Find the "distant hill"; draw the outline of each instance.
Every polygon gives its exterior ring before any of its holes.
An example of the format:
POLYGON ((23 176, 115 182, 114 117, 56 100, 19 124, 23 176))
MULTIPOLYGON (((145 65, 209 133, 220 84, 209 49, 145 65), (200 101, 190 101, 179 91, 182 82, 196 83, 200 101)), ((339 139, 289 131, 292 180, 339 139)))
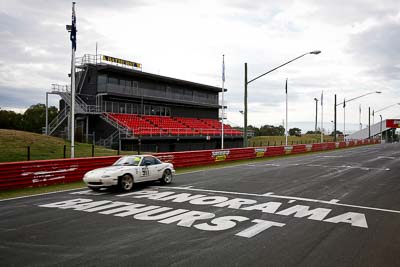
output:
MULTIPOLYGON (((70 143, 62 139, 50 136, 34 133, 22 131, 4 129, 0 129, 0 162, 22 161, 27 160, 27 147, 30 146, 31 160, 46 159, 52 159, 63 158, 64 145, 66 145, 66 157, 70 158, 70 143)), ((90 157, 92 152, 92 144, 75 143, 75 157, 90 157)), ((95 156, 102 156, 117 155, 117 150, 106 149, 103 147, 95 146, 95 156)), ((124 154, 130 154, 136 152, 130 152, 124 151, 124 154)))

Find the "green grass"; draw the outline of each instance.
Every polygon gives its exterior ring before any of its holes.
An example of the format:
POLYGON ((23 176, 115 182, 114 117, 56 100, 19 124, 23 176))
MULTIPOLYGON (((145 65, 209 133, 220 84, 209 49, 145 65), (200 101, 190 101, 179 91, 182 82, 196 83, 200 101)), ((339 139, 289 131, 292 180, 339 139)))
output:
MULTIPOLYGON (((249 140, 249 145, 252 146, 264 146, 271 145, 269 146, 278 145, 284 145, 285 143, 285 136, 256 136, 258 137, 254 137, 249 140)), ((295 136, 288 136, 288 143, 289 145, 296 144, 306 144, 319 143, 321 140, 321 135, 319 134, 306 134, 299 137, 295 136)), ((334 137, 330 136, 324 135, 324 142, 332 142, 334 137)))
MULTIPOLYGON (((30 160, 55 159, 63 158, 64 145, 66 145, 66 158, 70 158, 70 142, 64 140, 59 138, 28 132, 12 130, 0 129, 0 162, 4 162, 23 161, 27 160, 27 147, 30 147, 30 160)), ((75 157, 92 157, 92 144, 75 143, 75 157)), ((109 156, 118 154, 118 150, 107 149, 100 146, 95 146, 94 156, 109 156)), ((121 154, 133 154, 138 153, 135 151, 121 151, 121 154)))

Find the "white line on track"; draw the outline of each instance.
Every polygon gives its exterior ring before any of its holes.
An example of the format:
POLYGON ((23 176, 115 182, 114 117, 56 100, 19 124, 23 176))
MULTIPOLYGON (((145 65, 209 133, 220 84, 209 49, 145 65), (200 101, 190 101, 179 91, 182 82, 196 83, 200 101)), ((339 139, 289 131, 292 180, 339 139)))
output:
POLYGON ((173 187, 170 186, 166 187, 155 187, 155 188, 168 190, 169 189, 186 190, 191 191, 202 192, 219 193, 224 194, 239 195, 250 196, 261 197, 276 198, 281 199, 296 200, 310 202, 319 203, 337 206, 356 208, 377 211, 400 214, 400 210, 395 210, 378 208, 365 206, 355 205, 339 203, 335 199, 328 201, 315 199, 298 197, 269 194, 270 193, 264 194, 246 193, 229 191, 213 190, 182 187, 173 187))
POLYGON ((21 199, 26 198, 40 196, 48 195, 58 193, 67 192, 77 190, 86 189, 86 187, 82 187, 80 188, 76 188, 72 189, 62 190, 52 192, 37 194, 24 196, 11 198, 1 199, 0 198, 0 202, 11 200, 21 199))

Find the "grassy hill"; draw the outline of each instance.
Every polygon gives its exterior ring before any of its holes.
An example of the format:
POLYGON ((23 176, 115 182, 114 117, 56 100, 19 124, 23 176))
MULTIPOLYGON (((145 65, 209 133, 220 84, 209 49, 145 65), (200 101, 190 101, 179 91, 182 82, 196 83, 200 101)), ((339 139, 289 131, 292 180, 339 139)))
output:
MULTIPOLYGON (((70 158, 70 142, 64 140, 59 138, 28 132, 14 130, 0 129, 0 162, 22 161, 27 160, 27 147, 30 146, 30 150, 31 160, 46 159, 54 159, 63 158, 64 145, 66 145, 66 157, 70 158)), ((92 153, 92 144, 75 143, 75 157, 91 157, 92 153)), ((118 155, 116 150, 107 149, 103 147, 95 146, 95 156, 105 156, 118 155)), ((123 154, 131 154, 136 152, 123 151, 123 154)))
MULTIPOLYGON (((28 132, 13 130, 0 129, 0 162, 4 162, 23 161, 27 160, 27 147, 30 146, 30 160, 47 159, 54 159, 63 158, 63 153, 64 145, 66 145, 66 157, 70 158, 70 142, 64 140, 59 138, 28 132)), ((285 144, 285 136, 259 136, 249 139, 249 146, 269 146, 285 144)), ((320 135, 314 135, 304 135, 300 137, 292 136, 288 137, 288 144, 315 143, 320 142, 320 135)), ((92 144, 75 143, 75 157, 91 157, 92 153, 92 144)), ((118 154, 117 150, 108 149, 99 146, 95 146, 95 156, 109 156, 118 154)), ((334 141, 332 136, 324 136, 324 142, 334 141)), ((138 153, 135 151, 121 151, 121 154, 133 154, 138 153)))
MULTIPOLYGON (((249 140, 249 146, 266 146, 269 144, 270 146, 277 145, 285 144, 285 136, 256 136, 258 137, 254 137, 249 140)), ((319 143, 321 140, 321 135, 319 134, 305 134, 300 137, 294 136, 289 136, 288 139, 288 144, 300 144, 304 144, 319 143)), ((326 136, 325 134, 324 138, 324 142, 332 142, 334 137, 330 136, 326 136)))

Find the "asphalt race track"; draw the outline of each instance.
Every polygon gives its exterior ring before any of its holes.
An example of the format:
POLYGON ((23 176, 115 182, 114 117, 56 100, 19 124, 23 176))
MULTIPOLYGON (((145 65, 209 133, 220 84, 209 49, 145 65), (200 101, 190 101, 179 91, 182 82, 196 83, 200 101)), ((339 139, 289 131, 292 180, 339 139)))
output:
POLYGON ((152 183, 136 186, 134 191, 124 194, 110 190, 98 193, 83 189, 18 199, 0 201, 0 266, 225 266, 400 266, 400 144, 383 144, 272 160, 219 169, 196 172, 175 176, 173 184, 166 186, 152 183))

